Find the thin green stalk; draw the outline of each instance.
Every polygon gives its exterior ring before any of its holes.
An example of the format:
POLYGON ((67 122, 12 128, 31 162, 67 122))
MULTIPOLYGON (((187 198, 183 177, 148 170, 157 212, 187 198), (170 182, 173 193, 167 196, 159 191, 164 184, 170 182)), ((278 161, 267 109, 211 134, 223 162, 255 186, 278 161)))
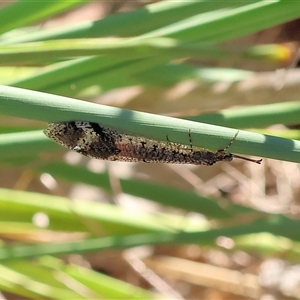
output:
POLYGON ((250 224, 235 226, 224 228, 220 228, 199 232, 182 232, 178 233, 166 232, 161 232, 137 234, 122 236, 113 236, 89 239, 82 241, 63 243, 54 243, 42 245, 33 245, 9 247, 2 247, 0 250, 0 261, 4 261, 28 258, 43 255, 50 255, 82 253, 86 252, 103 250, 111 248, 126 248, 144 245, 148 245, 170 243, 176 244, 187 243, 199 243, 201 244, 213 242, 217 237, 222 236, 232 237, 262 232, 268 232, 290 238, 300 242, 300 235, 296 229, 293 233, 290 229, 299 227, 299 220, 290 220, 282 216, 272 216, 266 219, 258 219, 250 224))
MULTIPOLYGON (((56 122, 80 120, 95 122, 114 129, 134 135, 142 136, 160 141, 171 141, 189 145, 189 131, 191 134, 193 147, 201 147, 213 150, 223 149, 227 147, 238 131, 234 129, 163 116, 111 107, 91 103, 64 97, 5 86, 0 86, 0 111, 2 114, 48 122, 56 122)), ((260 156, 295 162, 300 162, 300 142, 296 141, 243 131, 239 131, 238 135, 233 143, 230 147, 230 152, 260 156)))

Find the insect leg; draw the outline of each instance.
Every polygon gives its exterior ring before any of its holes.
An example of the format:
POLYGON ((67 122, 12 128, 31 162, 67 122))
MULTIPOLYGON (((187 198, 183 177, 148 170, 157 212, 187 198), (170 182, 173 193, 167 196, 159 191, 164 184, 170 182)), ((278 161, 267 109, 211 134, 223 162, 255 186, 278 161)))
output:
POLYGON ((190 150, 193 151, 193 147, 192 140, 191 131, 189 128, 189 138, 190 146, 190 150))
POLYGON ((170 141, 168 137, 168 135, 166 135, 166 138, 169 145, 170 141))
POLYGON ((228 145, 223 149, 220 150, 226 151, 233 143, 236 139, 239 133, 239 129, 234 136, 230 141, 228 145))

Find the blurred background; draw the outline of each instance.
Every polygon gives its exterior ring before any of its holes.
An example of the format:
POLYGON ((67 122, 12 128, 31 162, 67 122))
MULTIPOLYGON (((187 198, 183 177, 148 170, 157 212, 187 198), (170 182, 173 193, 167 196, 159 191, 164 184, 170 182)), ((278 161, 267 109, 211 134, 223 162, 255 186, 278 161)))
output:
MULTIPOLYGON (((219 163, 211 167, 201 166, 112 162, 90 159, 56 145, 40 133, 47 125, 39 121, 0 116, 0 238, 0 288, 2 299, 269 299, 300 299, 300 275, 299 192, 300 172, 298 164, 264 158, 262 165, 236 160, 230 163, 219 163)), ((300 6, 299 2, 241 1, 77 1, 47 2, 6 1, 0 4, 0 84, 75 98, 100 104, 181 118, 299 140, 300 93, 299 49, 300 27, 300 6)))

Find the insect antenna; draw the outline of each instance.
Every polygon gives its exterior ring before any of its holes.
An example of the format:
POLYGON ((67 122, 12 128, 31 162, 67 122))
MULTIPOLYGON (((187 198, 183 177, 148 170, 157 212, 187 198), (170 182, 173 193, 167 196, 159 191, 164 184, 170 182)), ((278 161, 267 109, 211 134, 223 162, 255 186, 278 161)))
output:
POLYGON ((245 157, 234 154, 232 154, 232 157, 237 158, 248 161, 253 162, 259 164, 261 164, 262 160, 263 159, 258 159, 258 160, 245 157))
MULTIPOLYGON (((259 164, 261 164, 262 160, 263 159, 257 159, 259 160, 248 158, 243 156, 235 155, 237 154, 232 154, 232 157, 237 158, 248 161, 253 162, 259 164)), ((237 131, 237 132, 233 138, 232 138, 230 142, 224 150, 227 150, 232 144, 236 139, 239 133, 239 131, 237 131)))

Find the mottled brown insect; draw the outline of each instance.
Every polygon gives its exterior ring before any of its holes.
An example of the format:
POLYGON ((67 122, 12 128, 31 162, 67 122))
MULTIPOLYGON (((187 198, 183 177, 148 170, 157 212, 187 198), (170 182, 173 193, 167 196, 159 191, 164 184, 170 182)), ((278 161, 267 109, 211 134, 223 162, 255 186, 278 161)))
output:
POLYGON ((181 144, 170 142, 163 142, 137 136, 134 136, 119 132, 92 122, 87 122, 73 121, 75 122, 50 123, 44 132, 47 136, 63 146, 89 157, 94 158, 115 161, 137 162, 158 163, 166 163, 189 164, 210 166, 219 161, 230 161, 234 158, 239 158, 260 164, 262 160, 255 160, 229 153, 226 151, 236 137, 234 137, 226 148, 213 152, 200 148, 193 149, 190 136, 190 147, 181 144))

